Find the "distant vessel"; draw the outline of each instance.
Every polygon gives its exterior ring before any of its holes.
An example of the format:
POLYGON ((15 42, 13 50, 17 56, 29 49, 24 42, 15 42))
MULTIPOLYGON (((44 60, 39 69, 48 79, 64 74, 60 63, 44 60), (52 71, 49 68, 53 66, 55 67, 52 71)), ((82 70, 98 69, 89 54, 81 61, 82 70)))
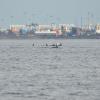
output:
MULTIPOLYGON (((41 45, 39 46, 38 44, 38 47, 46 48, 50 47, 51 48, 57 48, 62 46, 62 43, 58 43, 48 44, 46 43, 45 45, 41 45)), ((33 42, 33 46, 36 46, 34 44, 33 42)))
POLYGON ((62 37, 62 35, 59 31, 55 30, 38 30, 34 32, 34 36, 37 38, 58 38, 62 37))
POLYGON ((40 36, 45 35, 57 35, 58 34, 57 31, 52 31, 49 30, 45 31, 35 31, 35 35, 42 35, 40 36))

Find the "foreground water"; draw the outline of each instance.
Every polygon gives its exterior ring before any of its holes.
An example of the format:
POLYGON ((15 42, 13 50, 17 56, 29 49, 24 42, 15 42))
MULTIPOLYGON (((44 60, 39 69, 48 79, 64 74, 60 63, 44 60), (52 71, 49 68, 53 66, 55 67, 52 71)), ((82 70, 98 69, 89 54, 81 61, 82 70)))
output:
POLYGON ((100 100, 100 40, 0 40, 0 100, 100 100), (62 42, 63 46, 60 48, 42 48, 41 45, 43 45, 47 43, 53 43, 58 42, 56 41, 62 42), (33 47, 32 45, 34 42, 35 46, 33 47))

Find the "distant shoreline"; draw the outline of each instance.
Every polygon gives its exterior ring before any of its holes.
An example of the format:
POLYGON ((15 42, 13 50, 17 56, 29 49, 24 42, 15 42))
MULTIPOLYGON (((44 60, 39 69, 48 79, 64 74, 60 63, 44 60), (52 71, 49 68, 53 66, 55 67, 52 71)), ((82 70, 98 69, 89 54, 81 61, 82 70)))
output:
POLYGON ((15 34, 12 34, 12 35, 10 34, 10 35, 9 34, 5 34, 5 35, 4 34, 0 34, 0 39, 100 39, 100 34, 88 34, 86 33, 85 35, 72 35, 70 36, 70 35, 64 34, 64 35, 58 35, 57 37, 56 35, 36 35, 34 34, 33 35, 31 34, 31 35, 19 35, 19 36, 17 36, 15 34), (87 34, 87 35, 86 35, 87 34))
POLYGON ((54 40, 61 39, 100 39, 100 35, 99 37, 95 37, 89 36, 91 37, 57 37, 59 38, 55 37, 57 38, 53 37, 49 37, 51 38, 45 37, 0 37, 0 40, 8 39, 12 39, 12 40, 16 39, 17 40, 25 40, 23 39, 27 40, 25 39, 31 39, 29 40, 33 39, 37 40, 36 39, 38 40, 39 39, 56 39, 54 40))

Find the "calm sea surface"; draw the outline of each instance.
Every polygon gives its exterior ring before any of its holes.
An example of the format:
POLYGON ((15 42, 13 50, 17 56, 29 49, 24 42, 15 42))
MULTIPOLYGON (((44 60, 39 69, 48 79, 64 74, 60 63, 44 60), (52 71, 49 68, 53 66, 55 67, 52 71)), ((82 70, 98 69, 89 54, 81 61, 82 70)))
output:
POLYGON ((100 40, 54 40, 50 39, 52 40, 0 40, 0 100, 100 100, 100 40), (47 43, 54 43, 57 42, 62 42, 63 46, 60 48, 44 48, 40 45, 44 45, 47 43), (34 42, 35 46, 33 47, 32 45, 34 42))

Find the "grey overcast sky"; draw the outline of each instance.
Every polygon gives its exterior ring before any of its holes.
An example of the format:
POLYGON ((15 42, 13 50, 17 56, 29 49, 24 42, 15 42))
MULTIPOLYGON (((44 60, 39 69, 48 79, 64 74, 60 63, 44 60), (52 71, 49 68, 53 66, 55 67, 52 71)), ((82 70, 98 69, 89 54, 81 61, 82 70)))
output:
POLYGON ((100 0, 0 0, 0 26, 4 26, 5 25, 7 26, 11 24, 22 24, 34 22, 45 24, 54 23, 67 23, 71 24, 72 23, 80 26, 81 18, 82 15, 83 23, 87 23, 88 13, 89 11, 89 16, 90 16, 92 21, 95 22, 100 22, 100 0))

